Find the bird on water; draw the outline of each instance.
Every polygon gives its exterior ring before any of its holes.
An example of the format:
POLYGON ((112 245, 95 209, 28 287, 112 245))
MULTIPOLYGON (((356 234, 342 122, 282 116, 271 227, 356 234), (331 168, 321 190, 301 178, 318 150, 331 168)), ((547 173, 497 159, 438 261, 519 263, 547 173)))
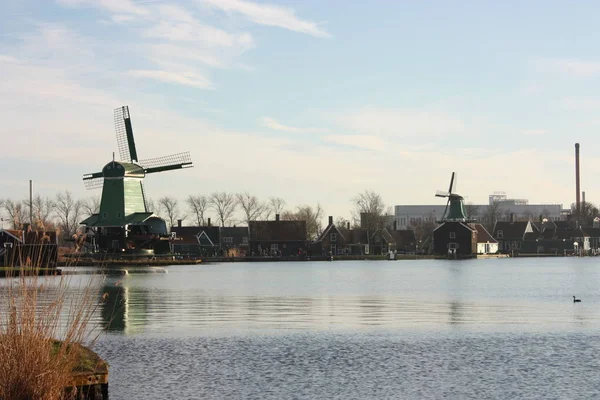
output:
POLYGON ((581 300, 576 298, 577 297, 573 296, 573 301, 574 303, 579 302, 581 302, 581 300))

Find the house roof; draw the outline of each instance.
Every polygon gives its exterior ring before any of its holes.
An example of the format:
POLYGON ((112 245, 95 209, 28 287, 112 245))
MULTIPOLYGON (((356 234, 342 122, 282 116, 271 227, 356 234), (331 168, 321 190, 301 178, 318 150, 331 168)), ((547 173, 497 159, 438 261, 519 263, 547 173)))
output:
POLYGON ((340 235, 343 240, 345 240, 346 239, 344 235, 341 230, 337 228, 338 227, 334 224, 329 224, 326 228, 317 239, 316 242, 319 242, 323 240, 328 235, 331 230, 333 230, 338 234, 340 235))
POLYGON ((597 238, 600 237, 600 228, 581 228, 581 229, 586 236, 597 238))
POLYGON ((209 246, 215 246, 219 244, 219 237, 220 227, 216 226, 194 226, 190 227, 186 226, 187 227, 172 227, 171 232, 176 234, 177 239, 176 243, 181 244, 197 244, 209 246))
POLYGON ((498 237, 498 231, 503 231, 503 239, 512 238, 523 238, 525 234, 527 229, 531 224, 527 221, 517 221, 513 222, 497 221, 494 227, 493 233, 493 237, 498 237))
POLYGON ((250 221, 249 223, 250 241, 307 241, 307 236, 306 221, 298 221, 280 220, 278 221, 250 221))
POLYGON ((23 231, 21 230, 12 230, 14 229, 8 230, 4 229, 0 229, 0 234, 3 233, 7 235, 20 242, 23 242, 23 231))
POLYGON ((470 225, 477 230, 477 242, 480 243, 498 243, 497 240, 492 237, 482 224, 475 223, 471 223, 470 225))
POLYGON ((368 244, 369 242, 367 233, 366 229, 359 228, 349 229, 340 229, 340 232, 342 232, 345 238, 347 243, 352 244, 368 244))
POLYGON ((412 244, 416 243, 416 236, 413 230, 407 229, 409 230, 393 230, 389 232, 395 241, 397 246, 412 244))
POLYGON ((375 231, 371 237, 376 237, 374 236, 379 235, 388 243, 393 242, 394 240, 392 236, 385 227, 384 229, 379 229, 375 231))
POLYGON ((446 221, 434 228, 434 231, 441 228, 441 227, 446 225, 449 224, 457 224, 462 226, 466 228, 471 231, 476 231, 476 229, 471 226, 470 227, 470 223, 455 221, 446 221))

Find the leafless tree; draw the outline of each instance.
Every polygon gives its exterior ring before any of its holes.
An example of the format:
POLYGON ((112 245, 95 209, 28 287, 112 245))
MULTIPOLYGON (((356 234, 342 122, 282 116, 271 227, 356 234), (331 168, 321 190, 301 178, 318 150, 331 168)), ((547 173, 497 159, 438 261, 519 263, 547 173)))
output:
MULTIPOLYGON (((37 229, 46 230, 51 230, 56 229, 51 219, 51 215, 54 208, 54 202, 49 198, 42 198, 39 194, 32 198, 32 208, 33 224, 33 228, 37 229)), ((29 202, 27 199, 26 204, 29 209, 29 202)))
POLYGON ((594 219, 600 215, 598 208, 592 203, 587 201, 585 202, 581 202, 579 216, 575 204, 571 204, 571 214, 576 216, 578 221, 581 226, 592 227, 594 219))
MULTIPOLYGON (((370 239, 371 234, 384 226, 385 222, 384 216, 386 212, 386 208, 382 198, 378 193, 366 189, 365 191, 355 196, 351 199, 354 206, 353 217, 355 225, 360 225, 362 228, 367 230, 368 236, 370 239)), ((391 212, 389 208, 387 212, 391 212)))
POLYGON ((306 221, 307 237, 308 240, 316 240, 322 231, 322 221, 323 211, 321 206, 318 204, 314 209, 308 205, 304 205, 298 206, 295 212, 287 211, 283 212, 282 217, 283 220, 289 220, 306 221))
POLYGON ((191 212, 196 218, 196 222, 197 226, 205 226, 205 218, 204 216, 209 206, 209 200, 207 196, 202 195, 196 196, 190 195, 186 200, 187 203, 191 212))
POLYGON ((262 202, 255 196, 251 195, 248 192, 236 194, 236 198, 238 203, 242 209, 246 223, 249 224, 249 222, 259 219, 264 213, 267 205, 262 202))
POLYGON ((56 195, 56 199, 54 202, 54 212, 58 220, 59 226, 64 237, 65 236, 71 237, 77 231, 83 210, 81 201, 74 199, 72 195, 69 191, 64 192, 60 192, 56 195))
POLYGON ((165 216, 168 223, 170 223, 170 227, 175 226, 178 220, 185 220, 186 216, 179 210, 178 201, 174 197, 166 196, 159 199, 159 207, 165 216))
POLYGON ((343 217, 339 217, 334 220, 334 224, 340 229, 347 229, 350 224, 351 226, 351 220, 343 217))
POLYGON ((428 238, 433 238, 433 232, 437 225, 432 218, 426 218, 423 220, 419 219, 410 224, 410 229, 414 230, 416 242, 419 252, 423 251, 423 245, 428 238))
POLYGON ((146 212, 150 212, 162 217, 160 206, 158 206, 152 198, 147 197, 145 198, 146 212))
POLYGON ((81 202, 82 203, 83 211, 88 216, 99 213, 100 208, 101 200, 99 196, 92 196, 81 202))
POLYGON ((469 219, 478 219, 480 216, 480 206, 469 202, 465 204, 465 209, 466 217, 469 219))
POLYGON ((13 229, 20 229, 25 221, 25 207, 23 203, 19 201, 15 201, 11 199, 4 199, 1 204, 4 210, 13 229))
POLYGON ((278 197, 270 197, 265 209, 264 218, 268 220, 273 218, 272 217, 277 214, 282 214, 284 210, 286 205, 286 201, 282 198, 278 197))
POLYGON ((209 202, 211 208, 215 211, 220 222, 222 227, 227 223, 229 223, 236 209, 237 205, 236 196, 233 194, 225 192, 215 192, 210 195, 209 202))
POLYGON ((484 212, 483 211, 481 222, 487 230, 488 230, 491 234, 493 230, 496 223, 500 218, 501 214, 500 203, 498 202, 493 202, 487 206, 484 212))

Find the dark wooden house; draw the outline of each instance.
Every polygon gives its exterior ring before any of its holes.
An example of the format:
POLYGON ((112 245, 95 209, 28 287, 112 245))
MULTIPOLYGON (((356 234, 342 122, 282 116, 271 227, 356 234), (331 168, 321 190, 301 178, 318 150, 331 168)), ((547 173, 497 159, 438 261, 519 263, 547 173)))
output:
MULTIPOLYGON (((536 253, 540 237, 540 231, 529 221, 497 221, 493 230, 493 236, 498 242, 499 252, 508 253, 512 254, 520 252, 527 253, 536 253)), ((547 232, 549 236, 547 240, 553 240, 555 235, 554 231, 549 229, 547 232)))
POLYGON ((275 221, 249 221, 249 251, 250 255, 261 256, 292 256, 307 255, 309 248, 309 243, 307 239, 307 234, 306 221, 300 221, 280 220, 278 213, 275 221))
POLYGON ((477 238, 478 234, 477 230, 465 222, 445 222, 434 229, 433 244, 433 253, 439 255, 460 258, 465 258, 472 257, 476 254, 477 248, 477 238))
POLYGON ((401 253, 410 253, 416 251, 416 236, 414 231, 410 229, 406 230, 393 230, 389 232, 392 236, 395 242, 395 248, 396 252, 401 253))
POLYGON ((209 224, 206 226, 181 226, 180 222, 177 227, 171 227, 171 249, 172 253, 178 254, 184 257, 190 257, 194 258, 201 257, 213 257, 222 255, 220 243, 220 230, 218 226, 212 226, 209 219, 209 224))
POLYGON ((26 225, 24 230, 0 230, 0 265, 9 266, 28 266, 44 268, 52 268, 56 267, 58 260, 58 234, 54 231, 40 231, 32 230, 26 225))
POLYGON ((314 243, 312 244, 313 254, 321 254, 342 255, 350 253, 347 244, 347 240, 343 232, 343 229, 339 229, 333 222, 333 217, 329 215, 329 220, 328 225, 314 243))
POLYGON ((221 227, 219 235, 220 239, 220 250, 223 255, 229 257, 243 257, 247 255, 249 248, 249 228, 244 226, 245 227, 221 227))

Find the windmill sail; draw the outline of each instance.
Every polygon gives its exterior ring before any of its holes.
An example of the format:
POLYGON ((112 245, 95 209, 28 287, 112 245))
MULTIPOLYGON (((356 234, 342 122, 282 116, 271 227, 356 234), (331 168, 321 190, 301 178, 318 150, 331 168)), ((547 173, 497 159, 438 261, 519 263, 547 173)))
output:
POLYGON ((193 167, 191 157, 189 152, 183 152, 166 156, 148 159, 139 161, 138 164, 142 166, 147 174, 152 173, 184 168, 193 167))
POLYGON ((99 172, 95 173, 85 174, 83 178, 86 189, 91 190, 89 189, 94 189, 101 188, 103 185, 103 176, 102 172, 99 172))
POLYGON ((115 128, 119 153, 121 161, 130 162, 136 162, 138 159, 137 152, 133 135, 133 131, 128 106, 123 106, 114 110, 114 116, 115 128))

